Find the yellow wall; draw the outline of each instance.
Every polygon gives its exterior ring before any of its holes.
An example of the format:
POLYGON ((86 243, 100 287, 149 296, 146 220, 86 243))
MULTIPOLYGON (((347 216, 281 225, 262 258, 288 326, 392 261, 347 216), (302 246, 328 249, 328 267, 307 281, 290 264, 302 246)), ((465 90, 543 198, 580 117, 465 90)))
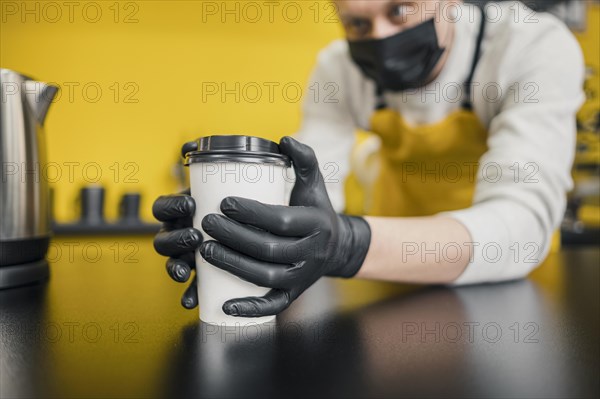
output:
POLYGON ((156 196, 177 189, 171 171, 182 143, 204 134, 226 133, 249 134, 274 139, 293 132, 299 127, 301 102, 295 99, 294 87, 300 86, 303 91, 318 50, 342 34, 340 26, 327 18, 333 10, 327 1, 277 2, 270 13, 268 2, 174 1, 121 1, 116 8, 115 1, 77 2, 72 12, 63 2, 26 2, 1 0, 0 64, 47 82, 58 82, 63 88, 60 99, 53 105, 46 123, 49 160, 60 164, 63 173, 59 179, 53 175, 57 219, 64 221, 76 218, 75 198, 80 187, 95 179, 97 162, 102 173, 100 182, 108 188, 106 213, 115 218, 118 198, 124 191, 140 191, 144 192, 143 217, 151 220, 151 203, 156 196), (223 103, 218 95, 203 98, 203 84, 225 82, 231 89, 237 81, 242 87, 249 83, 246 101, 242 95, 238 104, 232 94, 223 103), (262 98, 255 104, 252 82, 264 88, 262 98), (279 83, 270 102, 267 82, 279 83), (68 164, 77 162, 71 183, 68 164), (231 11, 238 7, 239 13, 225 14, 224 3, 231 11), (97 87, 101 87, 102 95, 93 103, 97 87), (262 17, 258 18, 253 5, 259 4, 262 17), (138 103, 127 102, 126 97, 138 90, 131 98, 138 103), (281 87, 289 83, 286 99, 281 87), (101 17, 95 22, 97 9, 101 10, 101 17))
MULTIPOLYGON (((576 36, 583 50, 588 71, 587 81, 585 85, 587 100, 579 112, 578 117, 581 128, 578 135, 577 145, 578 149, 575 160, 575 164, 600 164, 600 143, 598 132, 594 131, 600 113, 600 3, 589 3, 587 28, 584 32, 577 32, 576 36)), ((578 219, 588 227, 600 227, 600 205, 598 196, 591 196, 583 199, 577 215, 578 219)), ((587 184, 591 181, 596 181, 599 177, 591 170, 574 168, 573 176, 576 184, 587 184)))
POLYGON ((590 2, 588 6, 588 20, 585 31, 581 32, 574 32, 582 48, 584 55, 586 64, 590 71, 589 79, 587 83, 588 99, 580 111, 579 118, 585 120, 591 117, 600 110, 600 4, 590 2))

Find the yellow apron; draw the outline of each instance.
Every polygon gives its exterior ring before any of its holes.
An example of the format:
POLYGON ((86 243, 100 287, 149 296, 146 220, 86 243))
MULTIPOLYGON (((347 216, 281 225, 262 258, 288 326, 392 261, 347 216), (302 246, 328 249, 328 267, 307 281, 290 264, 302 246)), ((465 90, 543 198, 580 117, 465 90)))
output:
POLYGON ((380 153, 380 173, 373 189, 370 207, 367 213, 374 216, 425 216, 444 211, 467 208, 471 206, 476 180, 478 161, 486 151, 487 131, 472 111, 467 109, 461 109, 453 113, 443 121, 436 124, 412 127, 408 126, 399 114, 389 109, 383 109, 375 112, 371 119, 371 131, 379 136, 382 142, 380 153))
POLYGON ((471 206, 476 181, 479 158, 487 151, 487 131, 472 110, 471 100, 469 96, 472 79, 480 56, 481 45, 485 30, 486 19, 482 11, 481 24, 470 72, 464 86, 467 94, 461 108, 439 123, 410 127, 397 112, 386 107, 380 96, 378 108, 370 119, 371 131, 380 137, 382 143, 379 156, 381 162, 379 176, 372 189, 370 204, 367 214, 375 216, 421 216, 432 215, 439 212, 467 208, 471 206))

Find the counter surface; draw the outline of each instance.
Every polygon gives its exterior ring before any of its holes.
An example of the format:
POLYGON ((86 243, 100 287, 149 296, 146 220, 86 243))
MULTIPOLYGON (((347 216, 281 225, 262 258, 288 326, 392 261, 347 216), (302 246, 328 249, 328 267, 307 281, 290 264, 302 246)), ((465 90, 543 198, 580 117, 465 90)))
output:
POLYGON ((270 325, 220 329, 199 322, 197 310, 187 311, 178 304, 184 286, 167 278, 163 258, 153 252, 150 237, 131 239, 60 238, 50 248, 51 277, 48 283, 22 288, 0 291, 0 392, 2 397, 174 397, 178 395, 201 397, 310 397, 395 397, 406 396, 487 397, 599 397, 599 338, 599 249, 566 250, 552 256, 526 280, 497 284, 455 288, 443 287, 421 287, 353 280, 322 279, 270 325))

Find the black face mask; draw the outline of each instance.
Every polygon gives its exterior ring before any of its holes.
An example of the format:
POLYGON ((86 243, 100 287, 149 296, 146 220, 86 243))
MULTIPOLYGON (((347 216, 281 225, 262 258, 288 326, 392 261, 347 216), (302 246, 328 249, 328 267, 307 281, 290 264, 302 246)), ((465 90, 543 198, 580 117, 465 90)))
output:
POLYGON ((353 60, 367 77, 373 79, 380 90, 400 91, 424 86, 445 50, 439 47, 433 18, 419 25, 386 38, 369 40, 349 41, 350 54, 353 60))

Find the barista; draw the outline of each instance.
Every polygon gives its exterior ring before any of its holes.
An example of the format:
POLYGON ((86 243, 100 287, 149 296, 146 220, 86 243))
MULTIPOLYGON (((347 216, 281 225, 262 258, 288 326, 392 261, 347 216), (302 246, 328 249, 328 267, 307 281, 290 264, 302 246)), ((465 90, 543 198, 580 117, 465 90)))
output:
MULTIPOLYGON (((572 188, 570 170, 574 155, 575 115, 584 98, 582 88, 584 69, 581 51, 574 37, 559 20, 546 13, 535 13, 519 2, 489 3, 484 9, 455 0, 353 0, 336 2, 347 40, 337 40, 321 51, 309 85, 336 82, 338 102, 305 102, 302 126, 295 139, 287 137, 281 140, 280 149, 291 158, 297 175, 289 206, 273 206, 242 198, 226 198, 220 206, 224 215, 208 215, 201 225, 216 241, 203 241, 201 233, 190 226, 195 202, 185 193, 158 198, 154 206, 155 216, 166 224, 155 240, 157 252, 170 257, 166 264, 169 275, 177 281, 187 281, 194 266, 193 251, 198 248, 208 262, 256 284, 273 288, 265 297, 231 299, 222 306, 226 314, 248 317, 279 313, 322 276, 349 277, 412 283, 472 284, 522 278, 543 261, 550 248, 553 235, 564 213, 566 192, 572 188), (350 171, 350 156, 357 128, 373 132, 380 140, 381 169, 370 198, 368 217, 352 217, 341 213, 345 207, 342 183, 350 171), (324 181, 317 164, 334 163, 338 166, 337 183, 324 181), (294 257, 276 248, 296 248, 294 257), (270 243, 263 253, 255 252, 270 243)), ((181 300, 188 309, 198 305, 194 281, 181 300)))

